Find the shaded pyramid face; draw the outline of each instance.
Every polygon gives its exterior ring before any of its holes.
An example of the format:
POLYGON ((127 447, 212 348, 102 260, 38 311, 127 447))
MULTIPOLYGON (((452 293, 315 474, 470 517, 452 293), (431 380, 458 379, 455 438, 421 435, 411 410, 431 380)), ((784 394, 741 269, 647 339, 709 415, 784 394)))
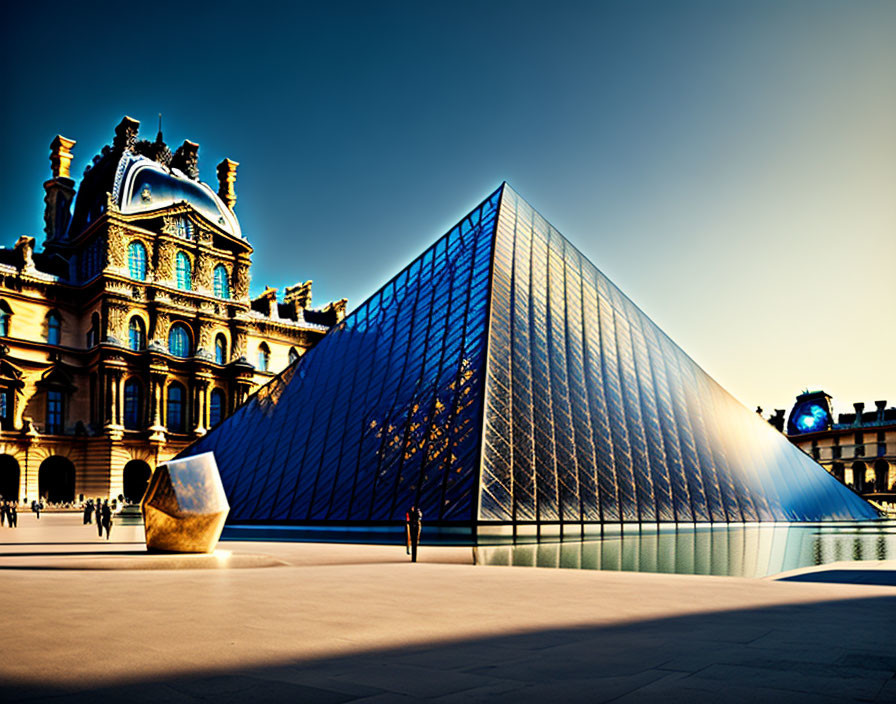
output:
POLYGON ((777 521, 873 518, 876 512, 717 384, 543 218, 505 184, 327 335, 321 342, 184 454, 214 451, 231 507, 231 522, 333 523, 363 525, 401 521, 413 502, 421 506, 426 523, 446 526, 539 525, 612 522, 777 521))

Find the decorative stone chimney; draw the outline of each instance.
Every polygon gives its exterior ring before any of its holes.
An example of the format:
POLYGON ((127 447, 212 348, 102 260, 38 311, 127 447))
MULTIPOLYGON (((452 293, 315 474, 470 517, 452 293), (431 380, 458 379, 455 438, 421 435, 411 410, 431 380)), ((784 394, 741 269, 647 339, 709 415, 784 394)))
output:
POLYGON ((325 306, 324 311, 332 313, 335 317, 335 322, 339 323, 345 318, 348 299, 344 298, 337 301, 331 302, 325 306))
POLYGON ((45 232, 48 240, 57 240, 63 237, 67 229, 71 217, 70 208, 75 194, 74 181, 70 176, 70 168, 73 155, 71 151, 76 142, 58 134, 50 146, 51 153, 49 158, 51 163, 52 178, 44 183, 45 193, 45 232))
POLYGON ((864 408, 865 404, 862 402, 856 402, 853 404, 855 411, 855 419, 854 424, 858 426, 862 424, 862 415, 864 408))
POLYGON ((136 143, 140 122, 125 115, 115 129, 115 135, 112 146, 113 150, 119 153, 126 151, 132 151, 136 143))
POLYGON ((265 290, 259 296, 252 300, 250 304, 252 310, 259 312, 268 317, 276 319, 279 318, 277 302, 277 288, 266 286, 265 290))
POLYGON ((307 308, 311 306, 312 286, 312 279, 308 281, 286 288, 284 292, 284 302, 288 304, 293 304, 297 308, 307 308))
POLYGON ((774 415, 770 416, 768 420, 769 424, 771 425, 780 432, 784 433, 785 419, 785 409, 774 409, 774 415))
POLYGON ((25 272, 31 272, 35 270, 33 256, 35 241, 34 237, 22 236, 15 242, 14 251, 17 252, 21 260, 19 264, 20 269, 25 272))
POLYGON ((303 310, 311 305, 311 291, 312 281, 309 280, 303 283, 299 283, 285 289, 284 294, 283 303, 280 307, 283 314, 289 319, 297 321, 303 321, 303 310))
POLYGON ((879 400, 874 402, 877 409, 877 422, 884 422, 884 416, 887 400, 879 400))
POLYGON ((183 144, 177 149, 171 161, 171 168, 176 168, 182 171, 188 177, 194 180, 198 180, 199 176, 198 163, 198 154, 199 144, 185 139, 183 144))
POLYGON ((218 194, 232 212, 237 198, 235 190, 236 172, 239 163, 226 158, 217 166, 217 172, 219 187, 218 194))

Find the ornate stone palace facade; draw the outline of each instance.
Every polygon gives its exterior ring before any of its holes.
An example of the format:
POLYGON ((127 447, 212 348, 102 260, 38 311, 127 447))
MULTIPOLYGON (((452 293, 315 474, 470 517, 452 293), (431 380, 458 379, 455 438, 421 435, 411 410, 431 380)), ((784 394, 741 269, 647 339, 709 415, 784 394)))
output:
POLYGON ((77 190, 69 172, 74 142, 57 135, 51 146, 52 179, 46 181, 45 240, 42 252, 35 252, 35 238, 20 236, 13 249, 0 249, 0 490, 3 499, 73 501, 82 496, 141 497, 152 466, 173 456, 232 412, 257 388, 314 344, 345 315, 345 300, 311 309, 311 281, 286 289, 283 301, 271 287, 254 300, 249 295, 251 249, 234 214, 236 163, 225 158, 217 168, 219 186, 217 192, 198 179, 198 145, 187 140, 172 154, 159 133, 154 141, 137 140, 139 122, 126 117, 116 128, 114 140, 88 166, 77 190))
POLYGON ((853 403, 853 413, 834 414, 831 396, 823 391, 808 391, 797 396, 785 424, 785 410, 779 409, 768 419, 771 424, 786 435, 790 441, 812 457, 839 480, 867 499, 875 502, 892 514, 896 514, 896 407, 888 407, 886 400, 875 401, 873 410, 862 402, 853 403))

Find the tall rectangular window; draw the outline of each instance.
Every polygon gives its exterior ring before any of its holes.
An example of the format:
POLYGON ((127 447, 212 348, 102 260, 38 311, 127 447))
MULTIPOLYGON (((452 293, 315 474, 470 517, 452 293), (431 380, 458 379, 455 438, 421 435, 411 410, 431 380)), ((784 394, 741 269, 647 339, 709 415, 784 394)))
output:
POLYGON ((63 427, 63 397, 61 391, 51 391, 48 392, 47 401, 47 423, 46 432, 50 434, 61 434, 63 427))
POLYGON ((5 389, 0 391, 0 427, 5 430, 9 430, 13 429, 12 423, 13 419, 13 414, 12 391, 5 389))

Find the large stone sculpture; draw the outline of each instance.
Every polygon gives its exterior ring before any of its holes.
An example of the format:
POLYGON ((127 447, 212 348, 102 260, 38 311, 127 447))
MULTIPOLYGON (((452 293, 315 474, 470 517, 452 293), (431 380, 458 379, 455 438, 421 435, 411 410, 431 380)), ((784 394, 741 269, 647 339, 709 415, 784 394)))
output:
POLYGON ((223 487, 213 453, 208 452, 183 459, 172 460, 157 467, 150 480, 142 505, 147 549, 153 551, 188 552, 212 552, 218 541, 230 508, 223 487))

